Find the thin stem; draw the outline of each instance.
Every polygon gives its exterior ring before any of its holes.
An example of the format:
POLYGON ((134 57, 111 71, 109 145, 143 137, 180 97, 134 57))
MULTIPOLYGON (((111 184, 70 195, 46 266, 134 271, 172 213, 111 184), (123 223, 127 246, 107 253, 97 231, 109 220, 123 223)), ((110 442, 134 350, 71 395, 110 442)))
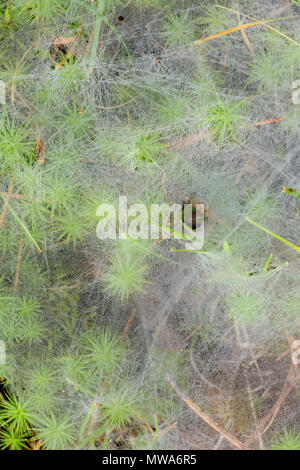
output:
POLYGON ((0 195, 7 207, 12 214, 16 220, 20 225, 26 233, 29 238, 37 248, 40 251, 38 252, 42 252, 41 248, 39 246, 31 234, 26 226, 18 216, 9 204, 6 198, 0 193, 0 195))
POLYGON ((106 0, 98 0, 96 12, 95 26, 94 31, 93 38, 90 55, 90 62, 89 73, 91 73, 94 67, 96 62, 98 45, 103 19, 103 15, 106 4, 106 0))
POLYGON ((287 240, 271 231, 263 226, 254 221, 248 217, 245 217, 245 221, 246 220, 262 230, 267 233, 281 241, 287 245, 294 249, 299 253, 300 253, 300 247, 287 240))

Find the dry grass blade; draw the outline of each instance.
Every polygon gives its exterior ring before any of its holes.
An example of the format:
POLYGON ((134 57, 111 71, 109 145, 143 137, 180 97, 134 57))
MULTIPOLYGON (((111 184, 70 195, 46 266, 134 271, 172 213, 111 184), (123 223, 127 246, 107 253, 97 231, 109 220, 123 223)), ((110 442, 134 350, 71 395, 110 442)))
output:
POLYGON ((171 386, 182 400, 204 421, 211 427, 220 434, 231 444, 241 450, 252 450, 245 445, 238 439, 222 427, 211 418, 204 412, 190 399, 181 391, 176 383, 172 377, 168 373, 164 378, 171 386))

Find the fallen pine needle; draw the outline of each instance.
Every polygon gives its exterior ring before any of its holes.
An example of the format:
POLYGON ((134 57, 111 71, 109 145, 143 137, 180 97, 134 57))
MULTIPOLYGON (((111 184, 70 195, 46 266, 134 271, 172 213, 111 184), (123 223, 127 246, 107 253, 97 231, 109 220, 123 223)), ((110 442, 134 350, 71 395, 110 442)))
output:
POLYGON ((194 41, 193 45, 197 45, 203 42, 209 41, 222 36, 227 35, 234 32, 243 30, 244 29, 259 25, 264 23, 260 21, 256 21, 249 23, 230 28, 215 34, 199 40, 194 41))
POLYGON ((172 377, 167 373, 164 378, 171 386, 182 400, 203 420, 211 427, 225 438, 229 442, 236 447, 241 450, 252 450, 245 445, 241 441, 231 434, 217 423, 204 412, 191 400, 181 391, 176 383, 172 377))
POLYGON ((249 125, 253 126, 261 126, 284 120, 284 118, 280 117, 282 118, 276 118, 260 121, 254 122, 249 125))
MULTIPOLYGON (((280 35, 294 44, 300 47, 300 44, 285 34, 269 25, 267 22, 276 21, 286 19, 291 19, 295 17, 288 16, 290 17, 280 18, 276 18, 269 20, 261 20, 260 23, 261 24, 280 35)), ((236 13, 239 11, 220 5, 216 5, 216 7, 221 8, 234 13, 236 13)), ((240 14, 246 18, 256 21, 259 21, 255 19, 255 18, 240 12, 240 14)))
MULTIPOLYGON (((7 196, 7 200, 2 197, 4 200, 5 203, 2 209, 0 216, 0 228, 1 228, 4 222, 7 212, 7 205, 6 201, 10 201, 12 197, 13 193, 12 194, 13 188, 13 184, 14 184, 13 180, 12 180, 8 189, 7 196)), ((2 192, 1 195, 2 196, 2 192)))

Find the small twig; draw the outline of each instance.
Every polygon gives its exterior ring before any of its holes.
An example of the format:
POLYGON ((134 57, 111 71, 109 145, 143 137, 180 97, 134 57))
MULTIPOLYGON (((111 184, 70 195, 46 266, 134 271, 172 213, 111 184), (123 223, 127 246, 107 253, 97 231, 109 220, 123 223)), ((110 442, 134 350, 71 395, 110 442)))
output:
POLYGON ((255 127, 257 126, 261 126, 284 120, 284 118, 282 117, 278 118, 275 118, 261 121, 250 123, 251 126, 255 127))
MULTIPOLYGON (((29 238, 39 251, 40 252, 42 252, 41 248, 39 246, 24 223, 16 213, 10 205, 7 199, 0 193, 0 196, 3 200, 9 210, 17 222, 23 229, 29 238)), ((0 217, 0 221, 1 223, 1 219, 0 217)), ((1 228, 1 224, 0 226, 1 228)))
POLYGON ((176 383, 172 377, 167 373, 164 378, 171 386, 175 391, 180 398, 182 400, 204 421, 211 427, 220 434, 230 443, 234 446, 241 450, 252 450, 245 445, 238 439, 222 427, 211 418, 204 412, 190 399, 181 391, 176 383))
MULTIPOLYGON (((14 199, 25 200, 25 201, 27 200, 24 195, 17 193, 12 193, 10 197, 10 199, 14 199)), ((46 203, 51 203, 51 200, 49 199, 45 199, 37 197, 30 199, 33 201, 42 201, 46 203)), ((4 195, 7 200, 8 198, 9 193, 4 191, 5 192, 1 191, 0 193, 3 197, 4 195)))
MULTIPOLYGON (((266 125, 276 122, 278 122, 284 120, 284 118, 273 118, 271 119, 247 123, 247 125, 249 124, 250 126, 255 127, 266 125)), ((239 124, 238 129, 243 129, 244 127, 244 125, 240 125, 239 124)))
MULTIPOLYGON (((244 363, 242 364, 244 371, 244 376, 246 381, 246 385, 247 393, 249 400, 251 411, 251 412, 255 426, 257 426, 258 422, 257 414, 255 406, 253 397, 253 393, 251 389, 250 384, 248 373, 248 369, 247 365, 244 363)), ((262 437, 260 433, 258 433, 257 438, 259 444, 260 450, 264 450, 264 443, 262 437)))
MULTIPOLYGON (((255 439, 256 439, 260 432, 262 434, 267 431, 274 420, 282 404, 285 399, 293 389, 296 384, 300 379, 300 372, 295 377, 289 384, 285 386, 282 392, 276 402, 271 409, 267 414, 261 421, 259 425, 246 442, 245 445, 249 445, 255 439), (269 423, 266 428, 267 423, 269 423)), ((291 367, 295 367, 293 364, 291 367)), ((288 374, 290 374, 290 370, 288 374)))
POLYGON ((133 321, 135 317, 136 313, 136 309, 133 309, 128 319, 124 329, 120 340, 120 343, 122 343, 124 342, 131 324, 133 321))
POLYGON ((183 343, 185 343, 195 335, 203 325, 201 324, 199 325, 195 328, 193 329, 191 333, 184 338, 183 343))

